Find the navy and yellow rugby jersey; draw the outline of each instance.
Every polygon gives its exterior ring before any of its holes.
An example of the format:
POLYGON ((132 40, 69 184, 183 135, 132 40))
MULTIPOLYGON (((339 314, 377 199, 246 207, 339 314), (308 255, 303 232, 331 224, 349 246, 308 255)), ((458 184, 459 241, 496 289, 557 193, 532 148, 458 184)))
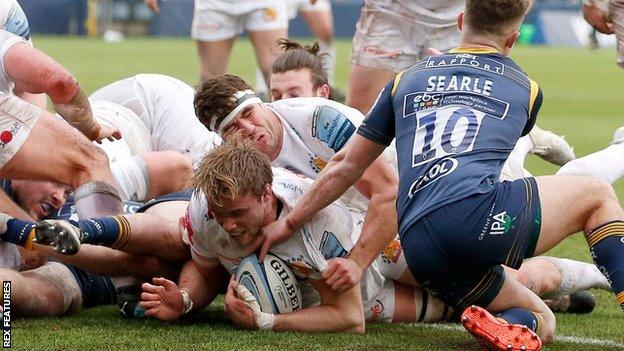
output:
POLYGON ((528 133, 533 125, 542 100, 541 90, 512 60, 494 51, 458 48, 446 54, 427 58, 400 74, 384 88, 370 112, 358 130, 359 134, 375 142, 388 145, 395 136, 400 180, 397 207, 401 233, 424 215, 444 205, 464 198, 473 194, 489 192, 498 180, 503 165, 519 137, 528 133))

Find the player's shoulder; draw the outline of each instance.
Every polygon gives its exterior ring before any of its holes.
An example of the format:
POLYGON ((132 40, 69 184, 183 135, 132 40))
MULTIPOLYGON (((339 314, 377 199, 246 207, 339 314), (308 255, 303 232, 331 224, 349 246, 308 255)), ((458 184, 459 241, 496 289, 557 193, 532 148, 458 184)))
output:
POLYGON ((333 111, 349 118, 359 119, 363 118, 362 114, 357 110, 335 101, 318 97, 298 97, 296 98, 284 99, 266 105, 277 112, 287 123, 303 121, 310 123, 313 119, 324 111, 333 111))
POLYGON ((279 167, 272 167, 273 175, 272 189, 274 193, 287 207, 292 208, 300 197, 309 189, 313 181, 304 175, 279 167))

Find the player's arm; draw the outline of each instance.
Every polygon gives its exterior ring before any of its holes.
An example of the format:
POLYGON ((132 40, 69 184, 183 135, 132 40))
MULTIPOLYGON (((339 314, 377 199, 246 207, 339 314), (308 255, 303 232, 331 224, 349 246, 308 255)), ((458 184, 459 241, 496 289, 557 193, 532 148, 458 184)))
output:
POLYGON ((142 285, 143 291, 141 298, 140 306, 145 310, 145 315, 162 320, 175 320, 192 311, 203 309, 211 303, 219 292, 219 288, 227 281, 227 274, 221 265, 216 265, 209 267, 204 266, 200 268, 194 261, 189 260, 184 266, 180 274, 179 285, 165 278, 153 278, 153 284, 145 283, 142 285))
MULTIPOLYGON (((308 221, 319 211, 340 197, 349 187, 358 182, 358 189, 371 199, 361 238, 351 252, 349 258, 359 266, 350 265, 348 282, 343 280, 344 268, 329 266, 325 274, 326 277, 335 276, 328 282, 337 289, 346 289, 357 281, 362 270, 366 268, 396 234, 396 211, 395 206, 397 187, 397 180, 387 161, 379 156, 394 137, 394 122, 391 95, 393 83, 390 83, 382 92, 372 110, 358 130, 355 136, 347 148, 342 150, 332 157, 311 188, 297 203, 291 212, 281 219, 261 229, 266 238, 262 250, 263 254, 267 251, 271 242, 278 241, 285 237, 308 221), (373 169, 367 170, 371 164, 373 169)), ((349 263, 343 259, 342 263, 349 263)))
POLYGON ((71 74, 64 68, 44 53, 24 43, 13 45, 7 52, 4 58, 4 67, 7 74, 14 83, 17 91, 34 94, 45 93, 50 97, 56 111, 68 122, 92 140, 99 140, 115 136, 119 136, 119 132, 110 128, 102 128, 93 116, 87 97, 71 74))
POLYGON ((231 320, 237 325, 243 328, 280 331, 334 332, 341 332, 364 333, 365 329, 365 319, 363 311, 359 284, 344 292, 340 293, 334 291, 322 280, 311 280, 313 287, 319 292, 321 299, 321 305, 307 308, 292 313, 274 314, 265 313, 261 311, 257 302, 251 293, 243 285, 239 286, 233 278, 230 283, 225 299, 225 308, 231 320))
POLYGON ((522 137, 528 134, 536 124, 537 117, 543 101, 543 95, 541 89, 535 81, 529 79, 530 85, 530 97, 528 111, 528 120, 522 133, 522 137))

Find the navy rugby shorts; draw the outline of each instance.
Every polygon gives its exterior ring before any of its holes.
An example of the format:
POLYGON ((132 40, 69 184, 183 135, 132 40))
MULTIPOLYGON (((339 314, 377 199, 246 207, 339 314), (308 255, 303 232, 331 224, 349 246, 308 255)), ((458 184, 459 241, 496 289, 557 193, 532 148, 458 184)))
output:
POLYGON ((476 194, 449 204, 432 212, 416 222, 401 235, 401 241, 410 270, 418 282, 435 293, 443 300, 461 309, 472 304, 488 306, 499 292, 505 279, 502 265, 514 268, 519 268, 524 258, 531 257, 534 253, 541 226, 540 204, 537 185, 533 177, 511 181, 498 182, 491 192, 483 194, 476 194))

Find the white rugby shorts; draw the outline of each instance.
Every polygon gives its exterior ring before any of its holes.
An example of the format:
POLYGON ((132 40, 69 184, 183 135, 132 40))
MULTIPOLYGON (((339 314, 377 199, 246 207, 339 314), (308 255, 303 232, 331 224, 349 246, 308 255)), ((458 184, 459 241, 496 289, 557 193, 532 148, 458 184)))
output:
POLYGON ((40 108, 17 97, 0 93, 0 168, 4 167, 9 160, 13 157, 25 142, 41 115, 41 110, 40 108))
POLYGON ((199 41, 219 41, 233 38, 244 31, 251 32, 256 32, 288 28, 288 21, 286 4, 285 0, 240 0, 236 1, 230 0, 195 0, 195 5, 191 33, 192 38, 199 41))

